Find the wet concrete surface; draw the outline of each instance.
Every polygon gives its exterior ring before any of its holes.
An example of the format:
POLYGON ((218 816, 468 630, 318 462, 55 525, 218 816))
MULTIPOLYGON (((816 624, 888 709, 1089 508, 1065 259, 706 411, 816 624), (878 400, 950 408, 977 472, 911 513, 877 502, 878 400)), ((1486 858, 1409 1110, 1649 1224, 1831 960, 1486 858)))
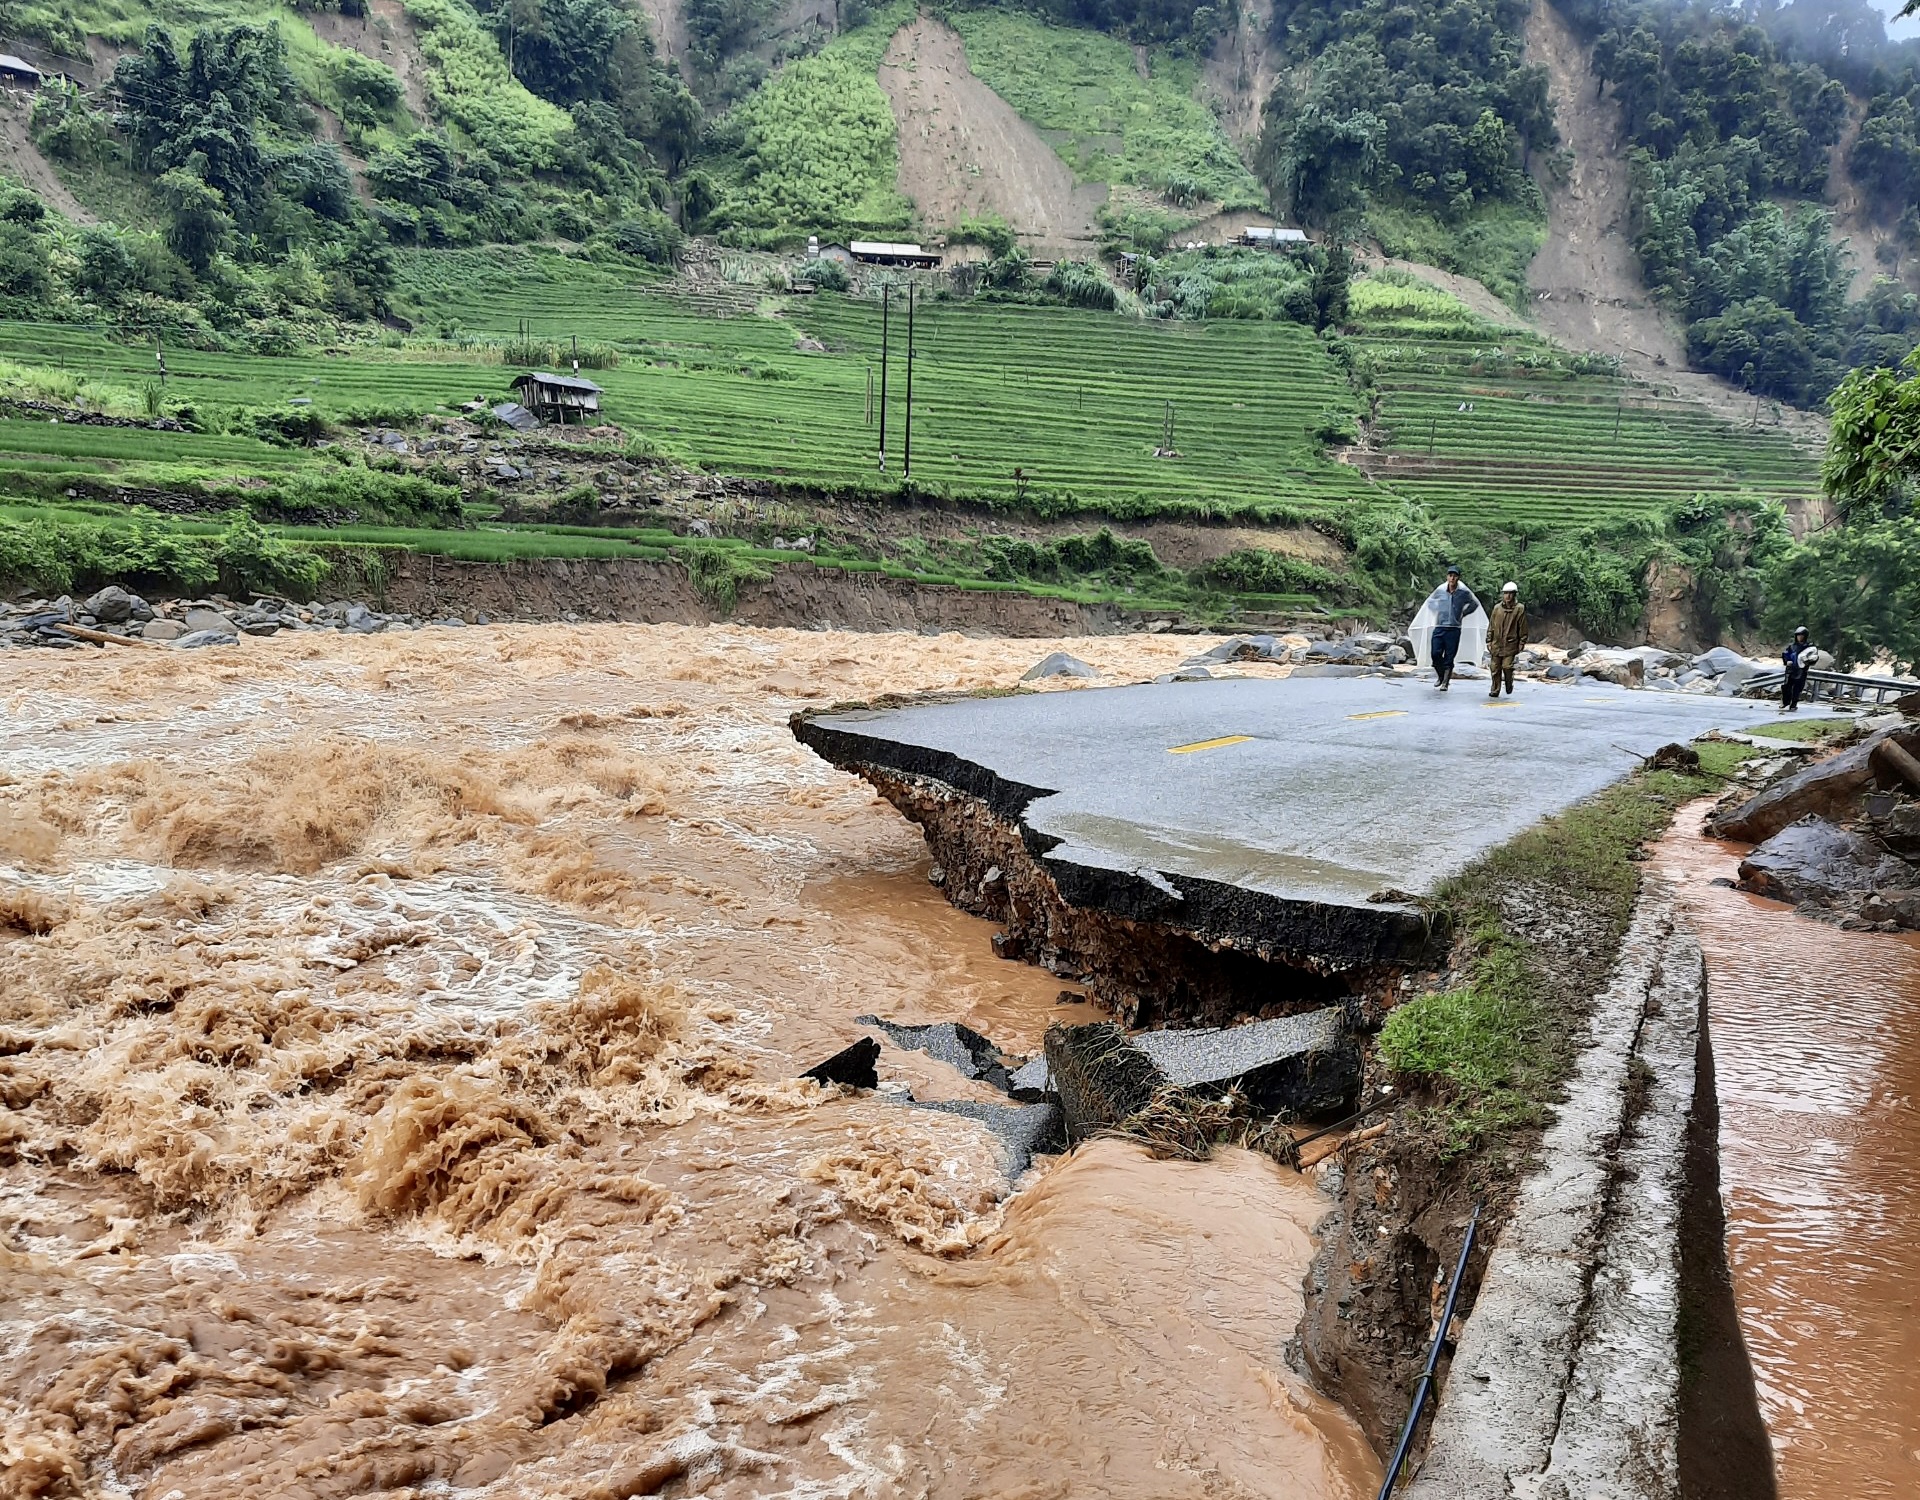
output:
POLYGON ((1773 716, 1768 705, 1597 686, 1522 683, 1516 696, 1491 702, 1472 682, 1442 695, 1421 678, 1247 679, 1128 686, 824 714, 795 720, 796 735, 834 764, 932 777, 980 799, 1013 822, 1073 904, 1182 927, 1215 941, 1290 941, 1337 964, 1391 961, 1417 949, 1427 936, 1415 899, 1488 849, 1623 776, 1658 747, 1718 728, 1738 729, 1773 716))

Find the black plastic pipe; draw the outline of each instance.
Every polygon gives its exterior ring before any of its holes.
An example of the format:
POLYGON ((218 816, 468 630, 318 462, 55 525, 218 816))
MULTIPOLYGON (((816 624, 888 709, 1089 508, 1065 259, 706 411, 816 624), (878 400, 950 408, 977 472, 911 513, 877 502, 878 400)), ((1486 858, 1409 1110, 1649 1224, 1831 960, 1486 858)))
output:
POLYGON ((1475 1241, 1481 1205, 1475 1204, 1448 1292, 1442 1317, 1434 1338, 1407 1418, 1391 1462, 1376 1500, 1388 1500, 1406 1461, 1427 1398, 1432 1390, 1439 1358, 1447 1343, 1447 1334, 1452 1322, 1465 1269, 1475 1241))

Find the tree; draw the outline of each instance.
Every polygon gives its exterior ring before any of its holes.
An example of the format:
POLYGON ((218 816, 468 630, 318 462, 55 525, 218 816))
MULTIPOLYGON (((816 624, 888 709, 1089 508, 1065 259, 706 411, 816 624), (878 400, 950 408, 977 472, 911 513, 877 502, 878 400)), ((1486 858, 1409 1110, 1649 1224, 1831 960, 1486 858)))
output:
POLYGON ((168 170, 158 181, 168 215, 166 238, 169 248, 197 273, 204 273, 226 244, 234 227, 222 194, 208 183, 189 165, 168 170))
POLYGON ((1353 264, 1351 255, 1346 246, 1336 241, 1328 244, 1315 258, 1310 291, 1314 307, 1314 327, 1318 330, 1340 325, 1347 319, 1350 286, 1353 264))

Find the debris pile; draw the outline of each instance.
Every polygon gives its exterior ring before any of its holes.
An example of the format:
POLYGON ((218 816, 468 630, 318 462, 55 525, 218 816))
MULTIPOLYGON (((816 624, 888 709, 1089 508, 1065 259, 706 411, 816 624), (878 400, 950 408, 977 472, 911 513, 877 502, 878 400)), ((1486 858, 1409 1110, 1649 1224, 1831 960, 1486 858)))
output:
POLYGON ((1920 723, 1902 714, 1891 718, 1832 756, 1779 776, 1756 793, 1732 793, 1705 823, 1714 836, 1756 845, 1740 863, 1738 885, 1758 894, 1794 904, 1797 912, 1832 921, 1847 929, 1920 930, 1920 757, 1920 723))
MULTIPOLYGON (((1173 1154, 1201 1156, 1220 1139, 1293 1138, 1281 1131, 1285 1121, 1329 1119, 1347 1113, 1360 1092, 1363 1058, 1343 1008, 1330 1007, 1309 1013, 1228 1027, 1127 1032, 1112 1021, 1048 1028, 1043 1053, 1028 1060, 1005 1053, 986 1037, 961 1024, 903 1025, 870 1015, 856 1018, 904 1050, 922 1051, 1008 1096, 1010 1104, 972 1100, 917 1100, 898 1083, 884 1087, 908 1104, 977 1119, 998 1137, 1009 1177, 1021 1175, 1037 1153, 1051 1153, 1098 1134, 1126 1134, 1173 1154)), ((869 1036, 800 1075, 820 1083, 877 1089, 880 1045, 869 1036)))

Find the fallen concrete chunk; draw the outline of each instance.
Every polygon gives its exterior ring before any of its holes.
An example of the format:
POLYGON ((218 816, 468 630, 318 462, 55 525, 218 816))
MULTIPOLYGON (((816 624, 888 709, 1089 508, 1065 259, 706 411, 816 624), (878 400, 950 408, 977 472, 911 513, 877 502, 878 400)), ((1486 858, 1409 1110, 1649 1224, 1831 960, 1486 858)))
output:
POLYGON ((1330 1007, 1300 1015, 1255 1022, 1232 1028, 1167 1030, 1140 1034, 1132 1040, 1174 1085, 1184 1088, 1235 1087, 1258 1112, 1309 1115, 1343 1111, 1357 1094, 1360 1082, 1360 1058, 1340 1008, 1330 1007))
POLYGON ((1359 1049, 1349 1034, 1339 1007, 1234 1027, 1153 1031, 1130 1036, 1111 1023, 1049 1028, 1044 1056, 1071 1135, 1076 1139, 1134 1117, 1164 1088, 1214 1098, 1232 1089, 1257 1113, 1313 1117, 1344 1112, 1359 1091, 1361 1067, 1359 1049))
POLYGON ((1855 746, 1782 779, 1731 810, 1717 811, 1707 820, 1706 829, 1713 836, 1758 845, 1804 817, 1843 818, 1852 814, 1856 801, 1876 781, 1872 753, 1885 738, 1894 738, 1909 751, 1920 749, 1920 729, 1888 729, 1855 746))
POLYGON ((1787 827, 1752 851, 1739 865, 1740 887, 1770 898, 1795 903, 1810 902, 1825 906, 1845 902, 1850 893, 1910 886, 1916 881, 1913 868, 1884 850, 1874 838, 1844 830, 1821 818, 1810 816, 1787 827))
POLYGON ((1115 1023, 1103 1022, 1080 1026, 1050 1026, 1044 1041, 1044 1055, 1069 1138, 1077 1140, 1138 1114, 1168 1081, 1144 1051, 1130 1045, 1125 1032, 1115 1023))
POLYGON ((872 1015, 856 1017, 856 1024, 873 1027, 883 1032, 898 1048, 921 1051, 953 1067, 970 1079, 986 1082, 1006 1093, 1010 1091, 1013 1071, 1020 1065, 1021 1059, 1005 1055, 986 1037, 959 1023, 944 1022, 927 1025, 902 1025, 889 1022, 872 1015))
POLYGON ((1093 679, 1099 676, 1098 671, 1089 664, 1065 652, 1056 651, 1048 655, 1022 675, 1021 682, 1034 681, 1054 677, 1062 677, 1080 679, 1093 679))
POLYGON ((1011 1075, 1009 1093, 1016 1101, 1030 1103, 1041 1102, 1055 1096, 1046 1057, 1043 1051, 1025 1063, 1011 1075))
POLYGON ((881 1049, 878 1041, 870 1037, 864 1037, 799 1076, 825 1085, 838 1084, 864 1089, 878 1088, 878 1079, 876 1065, 881 1049))
POLYGON ((1053 1154, 1065 1149, 1067 1142, 1059 1106, 1052 1103, 1001 1105, 962 1100, 958 1101, 914 1101, 914 1107, 962 1116, 983 1123, 997 1138, 1001 1148, 1004 1169, 1010 1178, 1017 1178, 1026 1170, 1035 1154, 1053 1154))

